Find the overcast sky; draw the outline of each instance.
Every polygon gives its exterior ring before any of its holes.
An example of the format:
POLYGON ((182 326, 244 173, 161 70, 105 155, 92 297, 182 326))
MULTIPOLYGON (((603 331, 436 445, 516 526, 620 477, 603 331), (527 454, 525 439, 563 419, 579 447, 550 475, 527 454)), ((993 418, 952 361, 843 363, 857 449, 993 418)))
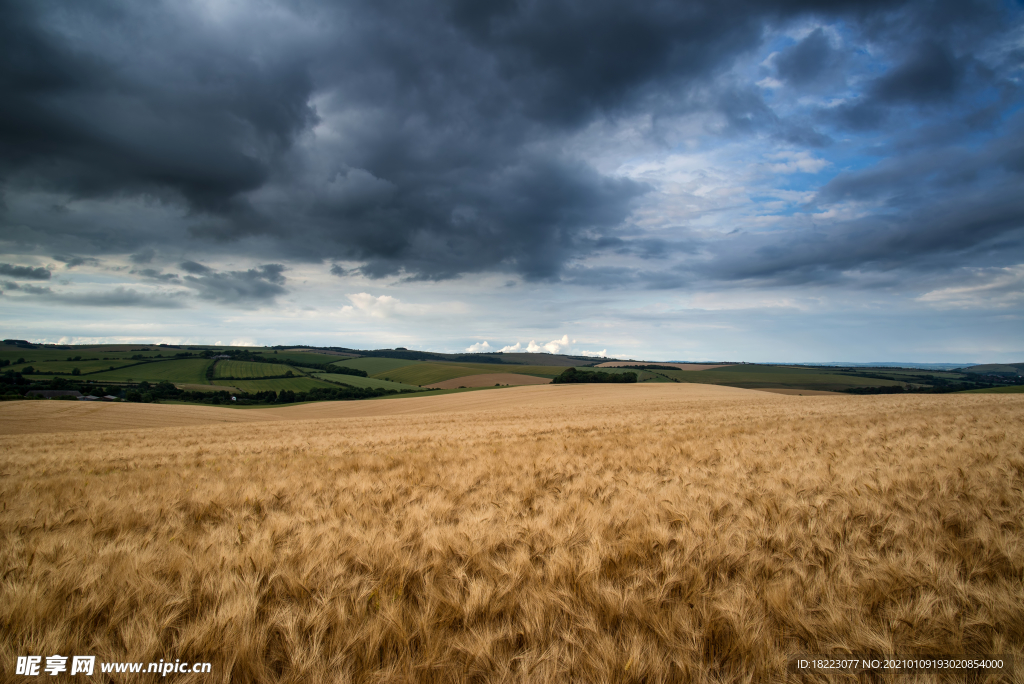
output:
POLYGON ((1019 2, 949 1, 717 0, 630 3, 599 0, 375 0, 340 2, 90 2, 0 2, 0 309, 4 336, 51 342, 129 341, 327 345, 366 348, 401 346, 438 351, 528 349, 655 359, 777 361, 1024 361, 1024 6, 1019 2))

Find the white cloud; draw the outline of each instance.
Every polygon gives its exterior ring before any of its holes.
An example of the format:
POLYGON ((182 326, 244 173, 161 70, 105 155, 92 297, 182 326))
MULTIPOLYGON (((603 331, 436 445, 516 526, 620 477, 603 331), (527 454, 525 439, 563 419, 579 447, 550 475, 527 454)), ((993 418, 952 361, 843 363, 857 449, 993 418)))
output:
POLYGON ((799 152, 783 152, 765 155, 769 158, 779 162, 768 166, 773 172, 785 174, 799 172, 808 173, 816 173, 831 165, 829 161, 814 157, 809 152, 801 151, 799 152))
POLYGON ((349 294, 345 295, 352 301, 354 308, 375 318, 389 318, 402 313, 411 313, 410 307, 394 297, 387 295, 375 296, 365 293, 349 294))
POLYGON ((525 351, 529 353, 540 353, 545 352, 555 354, 565 351, 567 352, 570 345, 570 341, 568 335, 563 335, 561 339, 552 340, 543 344, 537 344, 536 340, 531 340, 525 347, 520 343, 503 347, 499 352, 516 352, 525 351))
POLYGON ((465 349, 466 352, 471 353, 475 353, 488 352, 492 351, 492 349, 487 341, 483 341, 482 343, 476 343, 471 345, 465 349))
POLYGON ((587 356, 605 358, 607 357, 607 349, 599 351, 594 351, 580 350, 579 355, 583 356, 587 356))
POLYGON ((973 275, 977 283, 931 290, 916 299, 940 308, 961 308, 965 309, 1002 308, 1020 305, 1024 300, 1024 265, 979 271, 973 275))

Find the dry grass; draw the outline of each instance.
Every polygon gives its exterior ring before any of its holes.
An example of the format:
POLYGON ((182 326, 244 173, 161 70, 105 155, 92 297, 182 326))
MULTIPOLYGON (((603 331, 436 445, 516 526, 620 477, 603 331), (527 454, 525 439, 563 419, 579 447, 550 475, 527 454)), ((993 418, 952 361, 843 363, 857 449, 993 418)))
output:
POLYGON ((102 660, 211 659, 215 673, 193 681, 274 682, 775 682, 790 652, 844 652, 986 654, 1024 651, 1024 398, 1011 395, 883 397, 791 397, 739 390, 700 396, 678 385, 608 389, 540 387, 383 402, 401 415, 208 425, 132 431, 13 435, 0 438, 3 510, 0 515, 0 662, 8 674, 17 654, 95 654, 102 660))
POLYGON ((843 393, 834 391, 822 390, 793 389, 779 388, 760 388, 758 391, 774 393, 793 396, 843 396, 843 393))

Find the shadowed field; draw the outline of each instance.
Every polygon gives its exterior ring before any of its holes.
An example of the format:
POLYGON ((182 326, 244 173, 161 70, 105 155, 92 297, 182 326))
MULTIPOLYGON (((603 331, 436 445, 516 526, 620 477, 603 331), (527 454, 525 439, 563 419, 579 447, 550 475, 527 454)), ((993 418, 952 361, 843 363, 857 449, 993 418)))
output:
POLYGON ((542 385, 551 384, 550 378, 513 373, 491 373, 466 376, 456 378, 428 385, 429 388, 444 389, 463 387, 489 387, 497 384, 518 386, 527 385, 542 385))
MULTIPOLYGON (((667 384, 618 387, 528 387, 372 402, 341 402, 252 411, 204 408, 207 418, 178 414, 176 427, 131 430, 10 434, 9 423, 28 418, 2 405, 0 448, 0 660, 7 668, 20 654, 95 654, 100 661, 210 660, 213 676, 172 675, 173 681, 234 682, 753 682, 778 681, 788 653, 1024 654, 1024 398, 1012 395, 794 397, 728 388, 667 384), (245 423, 210 423, 230 414, 245 423)), ((73 402, 10 402, 45 410, 80 410, 73 402)), ((198 407, 114 405, 102 408, 163 410, 198 407)), ((939 681, 910 675, 899 682, 939 681)))

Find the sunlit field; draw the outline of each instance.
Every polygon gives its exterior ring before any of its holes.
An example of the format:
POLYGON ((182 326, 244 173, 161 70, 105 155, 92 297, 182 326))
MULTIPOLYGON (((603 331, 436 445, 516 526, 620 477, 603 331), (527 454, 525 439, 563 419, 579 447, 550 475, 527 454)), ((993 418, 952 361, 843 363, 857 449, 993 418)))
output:
MULTIPOLYGON (((1019 395, 789 396, 723 387, 668 383, 626 386, 546 386, 499 389, 442 396, 248 410, 149 405, 10 402, 0 406, 0 667, 8 678, 19 655, 92 654, 100 661, 190 660, 214 663, 210 675, 169 675, 168 682, 782 682, 789 653, 1016 654, 1019 683, 1024 656, 1024 397, 1019 395)), ((117 681, 153 681, 153 675, 118 675, 117 681)), ((898 682, 951 681, 920 674, 898 682)))

